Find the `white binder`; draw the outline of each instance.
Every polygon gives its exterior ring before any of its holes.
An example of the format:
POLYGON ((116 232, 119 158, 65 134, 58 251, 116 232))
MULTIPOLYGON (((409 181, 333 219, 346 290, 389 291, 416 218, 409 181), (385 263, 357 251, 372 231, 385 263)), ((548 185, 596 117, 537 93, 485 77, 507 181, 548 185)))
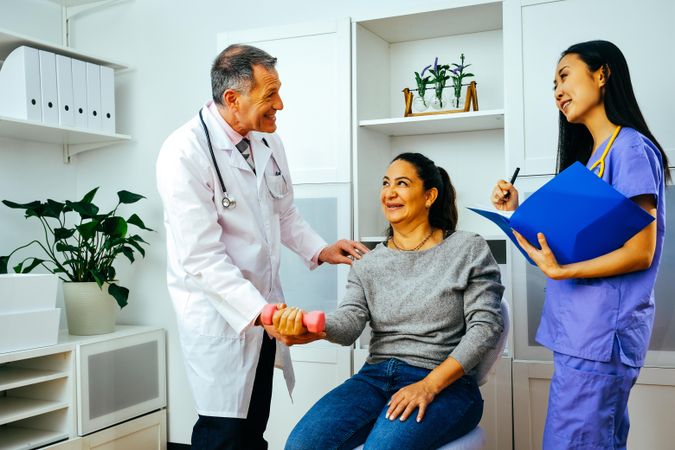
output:
POLYGON ((58 125, 59 121, 57 88, 56 73, 56 61, 54 53, 42 50, 38 50, 40 65, 40 79, 41 89, 42 111, 42 122, 46 124, 58 125))
POLYGON ((72 68, 71 58, 61 55, 56 55, 56 66, 57 88, 59 111, 59 125, 71 127, 75 125, 74 121, 73 106, 73 91, 72 68))
POLYGON ((74 114, 74 124, 76 128, 86 129, 88 126, 88 111, 87 90, 86 67, 86 63, 76 59, 71 59, 72 73, 73 92, 74 114))
POLYGON ((7 57, 0 70, 0 115, 38 122, 42 121, 39 59, 38 50, 23 45, 13 50, 7 57))
POLYGON ((114 91, 115 87, 114 82, 114 70, 109 67, 101 66, 100 69, 101 91, 101 109, 102 131, 107 133, 114 134, 116 129, 115 124, 115 102, 114 91))
POLYGON ((88 112, 87 120, 88 128, 93 131, 101 131, 102 124, 101 117, 101 90, 100 69, 99 65, 87 62, 86 65, 86 84, 88 112))

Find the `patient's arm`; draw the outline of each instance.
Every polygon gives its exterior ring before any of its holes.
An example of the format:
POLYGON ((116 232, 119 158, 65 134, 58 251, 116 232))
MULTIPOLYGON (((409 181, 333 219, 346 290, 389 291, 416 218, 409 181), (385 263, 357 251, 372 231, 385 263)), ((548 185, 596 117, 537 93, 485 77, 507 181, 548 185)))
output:
POLYGON ((370 319, 370 313, 364 291, 360 279, 353 265, 349 273, 345 295, 342 301, 334 312, 327 315, 325 328, 327 340, 342 345, 352 345, 362 333, 366 324, 370 319))

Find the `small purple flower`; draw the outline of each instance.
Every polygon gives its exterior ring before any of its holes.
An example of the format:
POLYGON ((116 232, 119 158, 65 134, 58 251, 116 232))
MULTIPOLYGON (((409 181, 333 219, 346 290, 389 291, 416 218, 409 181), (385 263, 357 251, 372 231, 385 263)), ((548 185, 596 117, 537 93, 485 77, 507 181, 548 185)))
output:
POLYGON ((424 73, 432 66, 430 65, 429 65, 425 67, 422 71, 420 75, 420 77, 424 77, 424 73))
POLYGON ((434 63, 434 72, 437 73, 438 63, 437 65, 438 61, 438 57, 436 57, 434 63))

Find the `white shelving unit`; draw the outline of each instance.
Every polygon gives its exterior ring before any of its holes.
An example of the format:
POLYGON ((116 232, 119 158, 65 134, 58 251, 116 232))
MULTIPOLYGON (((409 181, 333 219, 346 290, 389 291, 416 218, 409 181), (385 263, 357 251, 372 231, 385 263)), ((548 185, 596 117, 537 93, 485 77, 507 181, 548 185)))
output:
MULTIPOLYGON (((0 138, 4 138, 33 141, 63 145, 65 160, 78 153, 130 140, 132 137, 122 134, 112 134, 91 130, 60 126, 48 125, 42 123, 0 116, 0 138)), ((9 54, 17 47, 24 45, 112 68, 117 72, 128 69, 128 65, 108 60, 92 54, 77 51, 67 46, 62 46, 3 29, 0 29, 0 62, 4 61, 9 54)), ((82 1, 73 2, 65 1, 55 1, 65 7, 87 4, 92 2, 82 1)))
POLYGON ((41 349, 0 354, 0 450, 11 449, 30 449, 68 438, 74 429, 75 422, 74 401, 74 373, 73 368, 74 358, 72 349, 57 345, 41 349))
POLYGON ((359 126, 393 137, 399 136, 424 135, 499 129, 504 129, 504 110, 493 110, 426 116, 406 117, 383 119, 360 120, 359 126))
POLYGON ((447 170, 456 189, 460 218, 459 228, 478 232, 484 235, 497 234, 497 228, 462 208, 469 204, 485 202, 495 181, 505 176, 506 166, 504 135, 505 119, 504 94, 503 5, 500 1, 477 1, 448 2, 449 7, 444 9, 411 11, 397 16, 356 19, 352 24, 353 148, 354 197, 355 201, 354 237, 363 240, 381 236, 387 227, 379 203, 380 180, 391 160, 400 152, 422 152, 447 170), (415 88, 414 71, 420 72, 438 56, 439 64, 459 63, 462 52, 476 77, 467 80, 477 82, 479 111, 408 117, 404 117, 403 88, 415 88), (484 185, 484 192, 474 189, 475 185, 484 185))
POLYGON ((72 336, 64 332, 60 335, 58 344, 30 350, 0 353, 0 450, 29 450, 53 444, 48 448, 62 450, 88 450, 108 446, 133 450, 166 449, 166 396, 164 330, 154 327, 129 326, 119 325, 113 333, 94 336, 72 336), (137 355, 140 348, 145 349, 145 378, 146 387, 152 385, 151 375, 156 383, 156 393, 149 387, 141 394, 142 400, 122 407, 114 402, 105 405, 106 408, 118 408, 101 414, 100 398, 111 391, 110 380, 91 373, 98 366, 87 357, 99 362, 111 357, 102 364, 110 364, 114 359, 121 367, 104 366, 117 376, 133 377, 141 373, 143 364, 122 364, 129 355, 137 355), (97 409, 94 417, 87 416, 93 403, 97 409), (153 350, 156 363, 153 367, 153 350))

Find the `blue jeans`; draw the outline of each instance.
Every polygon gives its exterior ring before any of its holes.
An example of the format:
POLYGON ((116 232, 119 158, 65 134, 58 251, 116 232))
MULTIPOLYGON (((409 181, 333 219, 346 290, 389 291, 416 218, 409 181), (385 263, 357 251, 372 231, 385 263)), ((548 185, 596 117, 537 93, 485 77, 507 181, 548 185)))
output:
POLYGON ((462 436, 476 427, 482 415, 483 401, 476 382, 472 377, 464 376, 439 393, 428 407, 421 423, 416 422, 416 411, 405 421, 386 419, 387 403, 393 394, 402 388, 423 379, 431 370, 411 366, 395 358, 376 364, 365 364, 358 373, 320 399, 293 429, 286 444, 286 450, 322 450, 341 449, 350 450, 365 442, 365 449, 385 449, 400 448, 409 450, 434 449, 462 436))

